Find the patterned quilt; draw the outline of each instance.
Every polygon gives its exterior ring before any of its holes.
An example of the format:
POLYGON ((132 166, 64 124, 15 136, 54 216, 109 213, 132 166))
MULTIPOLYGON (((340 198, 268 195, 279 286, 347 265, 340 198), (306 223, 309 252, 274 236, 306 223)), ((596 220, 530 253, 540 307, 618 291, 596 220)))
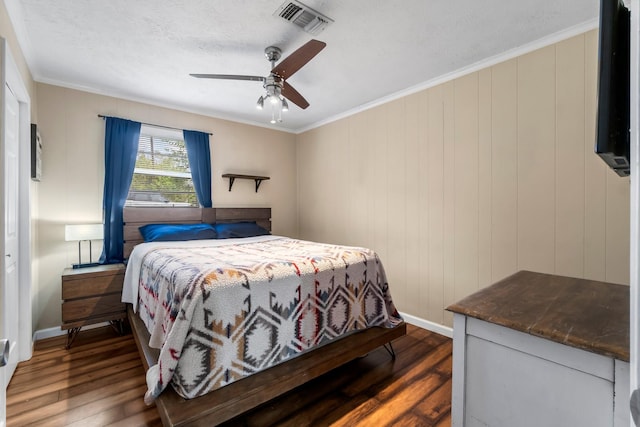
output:
POLYGON ((138 256, 142 262, 135 270, 139 277, 127 279, 138 283, 138 312, 151 334, 150 345, 161 349, 158 363, 147 371, 148 390, 144 399, 149 405, 170 383, 183 398, 193 398, 289 359, 307 350, 354 331, 373 326, 393 327, 402 321, 390 297, 384 269, 377 255, 369 249, 331 245, 271 236, 260 240, 233 239, 234 244, 220 246, 220 241, 164 242, 138 256))

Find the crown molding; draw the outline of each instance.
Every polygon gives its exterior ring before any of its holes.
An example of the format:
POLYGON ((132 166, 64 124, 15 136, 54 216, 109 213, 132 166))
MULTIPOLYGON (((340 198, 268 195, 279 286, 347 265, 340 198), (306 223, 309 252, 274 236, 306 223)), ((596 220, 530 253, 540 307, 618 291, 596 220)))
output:
POLYGON ((362 105, 295 131, 297 135, 339 120, 346 118, 367 110, 398 99, 430 88, 466 75, 492 66, 576 36, 599 27, 598 19, 593 19, 534 41, 491 57, 482 60, 449 73, 439 76, 435 78, 362 105))

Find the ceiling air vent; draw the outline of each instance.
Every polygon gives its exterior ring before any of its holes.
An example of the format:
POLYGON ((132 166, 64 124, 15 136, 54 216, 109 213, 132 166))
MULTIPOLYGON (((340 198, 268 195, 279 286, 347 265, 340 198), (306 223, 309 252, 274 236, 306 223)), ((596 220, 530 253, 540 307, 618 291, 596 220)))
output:
POLYGON ((321 32, 330 24, 334 22, 333 20, 325 16, 305 5, 295 0, 290 0, 282 4, 274 14, 290 22, 291 22, 310 34, 317 35, 321 32))

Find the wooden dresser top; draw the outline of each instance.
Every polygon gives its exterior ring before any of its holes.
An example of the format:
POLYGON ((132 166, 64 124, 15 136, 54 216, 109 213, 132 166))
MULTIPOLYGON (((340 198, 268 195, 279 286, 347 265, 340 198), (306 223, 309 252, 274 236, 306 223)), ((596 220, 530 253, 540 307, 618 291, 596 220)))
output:
POLYGON ((629 286, 525 271, 520 271, 449 306, 447 310, 482 320, 564 344, 625 361, 629 361, 629 286))

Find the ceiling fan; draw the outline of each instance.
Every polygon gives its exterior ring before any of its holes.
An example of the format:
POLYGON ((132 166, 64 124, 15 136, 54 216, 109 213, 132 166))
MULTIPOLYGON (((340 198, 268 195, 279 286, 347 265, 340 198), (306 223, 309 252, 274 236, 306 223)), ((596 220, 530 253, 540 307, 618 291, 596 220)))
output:
MULTIPOLYGON (((271 62, 272 69, 267 77, 258 76, 215 74, 189 74, 192 76, 198 78, 258 81, 262 82, 267 94, 258 98, 257 107, 262 110, 265 101, 272 104, 275 108, 279 103, 280 108, 280 112, 289 110, 286 98, 304 110, 310 105, 306 99, 285 80, 290 77, 319 53, 326 45, 326 43, 314 39, 309 41, 282 61, 276 67, 275 63, 280 59, 282 52, 280 48, 273 46, 267 47, 264 52, 267 60, 271 62)), ((272 107, 272 118, 271 122, 275 124, 275 109, 272 107)), ((279 121, 281 121, 281 116, 278 117, 279 121)))

